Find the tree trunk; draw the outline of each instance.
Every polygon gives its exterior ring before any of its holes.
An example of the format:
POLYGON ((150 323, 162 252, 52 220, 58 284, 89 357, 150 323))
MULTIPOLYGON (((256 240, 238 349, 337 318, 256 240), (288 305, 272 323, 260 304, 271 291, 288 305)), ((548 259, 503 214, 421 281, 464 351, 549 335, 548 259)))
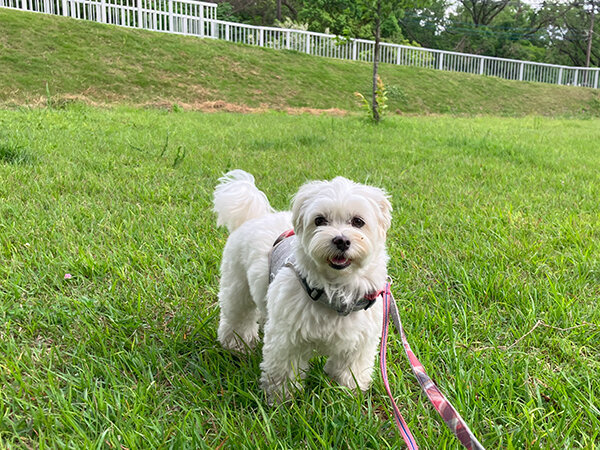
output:
POLYGON ((281 22, 282 18, 281 12, 282 0, 277 0, 276 5, 276 16, 277 20, 281 22))
POLYGON ((380 120, 379 107, 377 99, 377 89, 378 67, 380 56, 380 35, 381 13, 381 0, 377 0, 377 7, 375 19, 375 44, 373 60, 373 77, 372 100, 372 106, 373 118, 377 123, 380 120))
POLYGON ((590 67, 590 63, 592 48, 592 42, 594 31, 595 8, 595 3, 593 0, 591 3, 591 11, 590 26, 588 38, 588 44, 586 54, 586 67, 590 67))

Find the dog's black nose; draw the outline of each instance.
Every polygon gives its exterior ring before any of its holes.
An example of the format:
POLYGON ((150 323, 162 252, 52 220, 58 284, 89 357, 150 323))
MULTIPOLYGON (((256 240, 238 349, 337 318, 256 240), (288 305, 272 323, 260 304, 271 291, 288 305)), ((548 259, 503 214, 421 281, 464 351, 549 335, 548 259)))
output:
POLYGON ((335 246, 341 251, 345 251, 350 247, 351 241, 346 237, 342 235, 335 237, 332 241, 335 246))

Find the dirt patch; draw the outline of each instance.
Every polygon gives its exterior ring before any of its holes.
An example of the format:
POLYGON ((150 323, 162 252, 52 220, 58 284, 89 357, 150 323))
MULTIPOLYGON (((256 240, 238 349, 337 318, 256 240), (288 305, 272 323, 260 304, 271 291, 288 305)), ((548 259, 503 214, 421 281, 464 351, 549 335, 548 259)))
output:
POLYGON ((263 113, 270 110, 282 111, 294 115, 306 114, 317 115, 323 115, 344 116, 348 115, 348 111, 343 110, 336 108, 323 109, 309 108, 308 107, 296 108, 281 106, 275 106, 266 104, 262 104, 258 107, 253 107, 221 101, 209 101, 189 103, 175 102, 168 102, 156 102, 147 104, 146 106, 162 108, 172 108, 174 104, 185 110, 208 112, 226 112, 243 113, 247 114, 252 113, 263 113))
POLYGON ((221 101, 200 101, 190 103, 186 102, 163 100, 158 101, 145 103, 141 106, 149 108, 170 109, 180 108, 187 111, 218 112, 251 113, 258 113, 265 112, 271 108, 264 106, 258 107, 258 108, 221 101))
POLYGON ((317 115, 325 115, 338 116, 340 117, 349 115, 350 113, 349 111, 336 108, 320 109, 304 107, 300 108, 291 108, 287 107, 282 109, 292 115, 306 114, 317 115))
POLYGON ((26 106, 37 108, 47 107, 50 99, 51 106, 60 108, 72 103, 82 103, 94 107, 112 107, 125 104, 136 107, 173 110, 180 109, 187 111, 199 111, 208 113, 219 112, 226 112, 246 114, 259 113, 270 111, 281 111, 293 115, 307 114, 316 115, 347 116, 351 112, 336 108, 321 109, 305 107, 290 107, 279 105, 262 104, 256 107, 226 102, 221 100, 213 101, 184 102, 166 99, 141 103, 137 102, 128 102, 125 97, 118 95, 113 95, 103 101, 94 100, 84 93, 78 94, 65 94, 55 95, 50 98, 42 96, 25 100, 13 98, 0 101, 0 105, 11 107, 26 106))

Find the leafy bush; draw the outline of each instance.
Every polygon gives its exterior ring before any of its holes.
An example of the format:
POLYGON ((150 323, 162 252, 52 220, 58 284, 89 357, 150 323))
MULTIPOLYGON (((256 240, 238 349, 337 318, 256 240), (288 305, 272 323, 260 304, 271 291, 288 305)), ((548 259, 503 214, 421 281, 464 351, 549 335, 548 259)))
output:
MULTIPOLYGON (((384 113, 387 109, 388 95, 386 88, 380 76, 377 76, 377 88, 375 94, 376 102, 377 100, 378 110, 380 118, 383 117, 384 113)), ((359 100, 361 108, 365 111, 366 115, 371 119, 375 120, 374 112, 373 107, 369 102, 364 96, 364 95, 358 92, 355 92, 354 95, 359 100)))

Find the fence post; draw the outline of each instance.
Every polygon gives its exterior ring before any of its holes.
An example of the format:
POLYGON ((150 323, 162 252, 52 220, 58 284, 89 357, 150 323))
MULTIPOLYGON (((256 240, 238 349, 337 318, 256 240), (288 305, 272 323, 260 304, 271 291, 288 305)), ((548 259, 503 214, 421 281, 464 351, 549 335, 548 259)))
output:
POLYGON ((219 36, 218 33, 217 23, 213 20, 211 24, 211 37, 215 39, 218 39, 219 36))
POLYGON ((356 39, 353 39, 352 42, 352 60, 356 60, 357 58, 357 48, 356 39))
POLYGON ((574 78, 573 85, 576 86, 578 85, 578 71, 579 73, 578 69, 575 69, 574 76, 574 78))
POLYGON ((288 51, 291 47, 290 38, 291 40, 291 34, 289 30, 286 33, 286 49, 288 49, 288 51))
POLYGON ((480 72, 479 70, 480 75, 483 75, 484 73, 484 63, 485 59, 482 57, 481 56, 480 63, 480 72))
POLYGON ((199 18, 200 26, 200 37, 204 37, 205 33, 204 26, 205 28, 204 17, 204 6, 202 5, 200 5, 200 14, 199 18))
POLYGON ((67 15, 68 10, 67 5, 67 0, 62 0, 62 14, 63 16, 67 16, 68 14, 67 15))
POLYGON ((225 40, 228 41, 230 40, 230 26, 231 25, 227 24, 225 26, 225 40))
POLYGON ((524 62, 522 62, 520 63, 519 76, 519 81, 523 81, 524 69, 524 62))
POLYGON ((106 0, 101 0, 100 5, 100 19, 101 23, 107 23, 106 10, 106 0))
POLYGON ((444 53, 440 52, 439 54, 438 67, 439 70, 443 70, 444 58, 444 53))
POLYGON ((173 0, 168 0, 168 20, 169 32, 173 32, 173 0))
POLYGON ((258 44, 260 47, 264 47, 264 30, 261 26, 259 29, 259 40, 258 44))
POLYGON ((595 78, 594 87, 597 88, 599 87, 599 79, 600 69, 597 69, 595 72, 595 78))
POLYGON ((143 27, 142 18, 142 0, 136 0, 137 20, 137 28, 145 28, 143 27))
POLYGON ((310 34, 307 33, 306 36, 306 53, 310 54, 310 34))
POLYGON ((562 83, 563 68, 561 67, 560 66, 558 78, 558 83, 556 84, 561 85, 562 83))

